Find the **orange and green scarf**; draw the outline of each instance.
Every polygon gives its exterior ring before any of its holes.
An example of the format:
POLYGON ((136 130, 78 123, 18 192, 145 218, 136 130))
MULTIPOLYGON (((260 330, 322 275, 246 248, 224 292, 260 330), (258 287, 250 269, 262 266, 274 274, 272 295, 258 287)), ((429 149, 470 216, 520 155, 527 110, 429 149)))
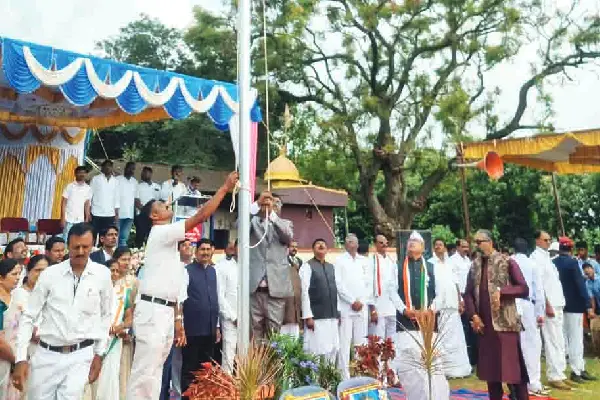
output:
MULTIPOLYGON (((412 304, 411 293, 410 279, 409 260, 406 256, 403 266, 402 277, 403 275, 403 288, 405 300, 405 305, 408 310, 414 310, 414 305, 412 304)), ((424 259, 421 257, 421 264, 419 286, 420 297, 421 303, 419 309, 423 310, 427 308, 428 303, 427 294, 428 278, 427 271, 424 259)))

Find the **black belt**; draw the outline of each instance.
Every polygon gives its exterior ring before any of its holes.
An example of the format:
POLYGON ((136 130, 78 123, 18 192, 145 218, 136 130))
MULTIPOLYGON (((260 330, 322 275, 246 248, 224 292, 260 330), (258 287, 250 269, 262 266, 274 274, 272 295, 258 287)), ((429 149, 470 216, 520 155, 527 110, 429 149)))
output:
POLYGON ((170 307, 174 307, 177 303, 175 301, 171 301, 160 298, 142 294, 140 298, 141 298, 141 300, 166 306, 170 307))
POLYGON ((43 348, 55 352, 64 354, 68 354, 90 346, 94 344, 94 340, 88 339, 79 343, 71 345, 61 346, 56 346, 50 345, 42 341, 39 342, 39 345, 43 348))

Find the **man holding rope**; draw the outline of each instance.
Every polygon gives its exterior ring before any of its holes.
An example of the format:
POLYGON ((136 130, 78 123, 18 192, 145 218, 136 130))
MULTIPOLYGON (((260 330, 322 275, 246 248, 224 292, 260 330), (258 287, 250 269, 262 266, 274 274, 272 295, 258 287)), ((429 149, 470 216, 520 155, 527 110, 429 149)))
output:
POLYGON ((250 280, 252 331, 253 337, 257 339, 264 338, 273 332, 278 333, 282 325, 287 297, 293 296, 293 291, 287 258, 289 245, 293 238, 293 229, 291 221, 280 218, 278 214, 281 210, 270 191, 264 191, 254 206, 254 211, 259 208, 258 214, 251 219, 250 244, 250 280))
POLYGON ((185 233, 206 220, 216 211, 226 194, 234 188, 238 180, 238 172, 232 172, 211 199, 206 202, 191 218, 172 223, 173 212, 168 205, 159 201, 152 200, 144 206, 141 215, 151 227, 146 245, 144 279, 141 280, 138 300, 136 304, 133 323, 136 334, 136 350, 134 356, 127 396, 127 400, 155 400, 159 398, 163 365, 170 351, 175 333, 175 345, 180 346, 185 345, 185 333, 183 329, 183 316, 176 306, 181 284, 183 264, 180 262, 177 248, 178 242, 185 239, 185 233))

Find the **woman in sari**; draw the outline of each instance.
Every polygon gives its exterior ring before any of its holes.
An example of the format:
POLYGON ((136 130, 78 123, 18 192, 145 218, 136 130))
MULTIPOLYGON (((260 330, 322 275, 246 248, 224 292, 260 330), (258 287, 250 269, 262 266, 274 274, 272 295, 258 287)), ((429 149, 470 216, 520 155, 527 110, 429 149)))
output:
POLYGON ((16 389, 12 384, 10 377, 11 367, 14 363, 15 359, 14 355, 19 317, 21 313, 16 303, 12 301, 11 292, 17 287, 21 273, 21 268, 15 259, 5 259, 0 262, 0 366, 0 400, 17 400, 21 399, 21 392, 16 389))
MULTIPOLYGON (((131 293, 130 298, 130 303, 132 310, 135 304, 138 283, 135 275, 131 273, 131 263, 132 253, 130 249, 126 247, 120 247, 113 253, 113 259, 117 261, 118 265, 118 280, 117 284, 131 293)), ((127 390, 127 386, 130 374, 133 357, 133 342, 130 329, 122 333, 123 340, 121 356, 120 371, 120 398, 125 399, 127 390)))
MULTIPOLYGON (((23 282, 23 285, 15 289, 12 293, 12 297, 11 302, 15 303, 19 311, 18 320, 27 305, 30 295, 33 290, 42 271, 46 269, 49 266, 50 260, 47 256, 42 254, 33 256, 29 261, 26 267, 26 275, 23 282)), ((31 358, 38 342, 39 342, 38 327, 42 321, 37 321, 35 325, 31 341, 28 350, 28 358, 31 358)))
POLYGON ((110 337, 103 358, 103 362, 101 372, 97 382, 92 385, 92 397, 96 400, 114 400, 125 399, 120 393, 120 369, 123 341, 123 336, 127 330, 131 327, 132 321, 131 291, 120 285, 119 263, 115 258, 107 262, 107 266, 110 268, 114 291, 113 302, 113 318, 110 330, 110 337))

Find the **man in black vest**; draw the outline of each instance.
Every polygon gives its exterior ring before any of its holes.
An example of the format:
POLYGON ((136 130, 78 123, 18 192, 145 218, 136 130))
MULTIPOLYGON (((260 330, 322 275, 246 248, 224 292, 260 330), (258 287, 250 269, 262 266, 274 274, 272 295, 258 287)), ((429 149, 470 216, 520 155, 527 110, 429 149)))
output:
MULTIPOLYGON (((409 399, 422 397, 423 389, 427 387, 428 383, 427 373, 421 363, 421 351, 417 339, 421 344, 423 339, 416 321, 418 313, 428 310, 432 305, 436 294, 434 268, 430 262, 426 261, 423 255, 425 243, 421 235, 415 231, 410 235, 407 245, 407 256, 398 267, 398 290, 392 300, 397 310, 397 320, 396 355, 395 362, 399 379, 409 399)), ((441 358, 437 359, 432 378, 432 395, 437 400, 449 400, 449 386, 444 374, 441 358)))
POLYGON ((324 239, 316 239, 312 245, 314 257, 302 266, 299 271, 302 291, 302 313, 304 321, 304 350, 309 353, 322 356, 330 362, 334 364, 339 348, 339 338, 338 327, 339 319, 338 296, 334 270, 334 266, 325 260, 328 249, 324 239))
POLYGON ((219 311, 216 270, 211 260, 212 254, 211 241, 207 239, 201 239, 198 244, 196 255, 196 261, 186 267, 189 276, 188 291, 188 297, 183 304, 183 313, 187 343, 182 349, 182 362, 181 379, 182 393, 186 391, 194 378, 193 372, 199 370, 203 363, 213 361, 215 354, 215 344, 218 340, 217 323, 219 311))

